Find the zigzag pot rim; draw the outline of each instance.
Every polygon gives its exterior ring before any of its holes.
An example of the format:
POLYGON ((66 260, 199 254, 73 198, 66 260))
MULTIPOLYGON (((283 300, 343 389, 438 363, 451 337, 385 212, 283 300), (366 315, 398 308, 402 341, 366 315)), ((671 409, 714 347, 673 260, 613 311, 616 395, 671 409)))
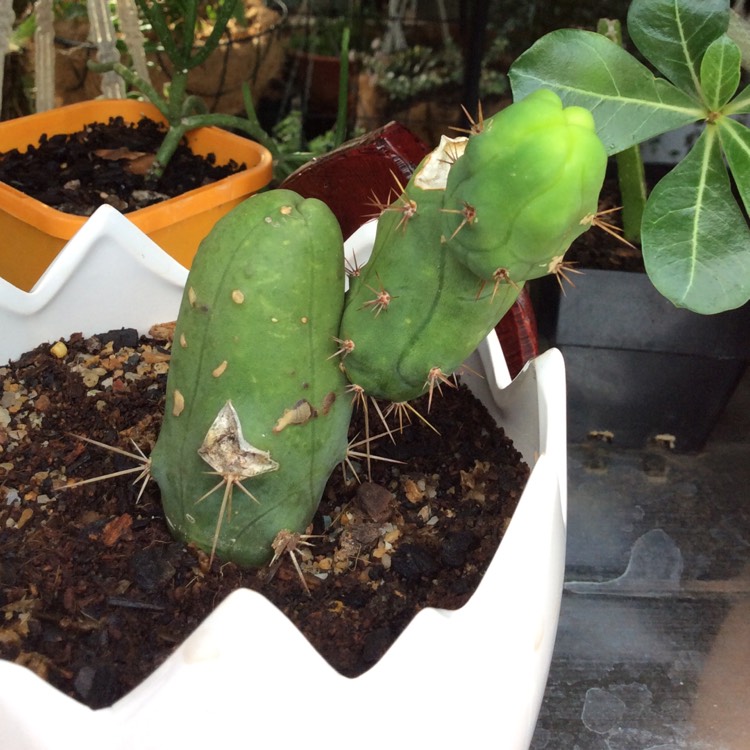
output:
MULTIPOLYGON (((533 470, 499 550, 469 604, 454 613, 435 609, 422 610, 375 667, 354 680, 341 676, 323 660, 288 619, 262 596, 243 588, 232 593, 150 677, 108 709, 92 710, 59 692, 24 667, 0 660, 0 746, 21 750, 120 748, 194 747, 266 740, 285 747, 302 741, 314 747, 330 744, 330 732, 357 739, 358 748, 379 748, 387 734, 395 731, 401 743, 421 741, 433 748, 453 748, 474 742, 508 750, 528 748, 544 692, 557 626, 564 569, 566 496, 565 384, 562 357, 554 349, 529 362, 511 383, 497 338, 493 331, 470 358, 466 382, 502 424, 533 470), (377 696, 391 706, 404 706, 406 719, 362 711, 377 696), (320 718, 334 710, 336 722, 326 729, 320 718), (450 695, 451 715, 440 713, 446 695, 450 695)), ((142 330, 176 316, 187 272, 114 209, 103 207, 84 226, 28 294, 0 280, 0 330, 14 332, 0 341, 0 362, 78 329, 86 335, 127 325, 142 330), (119 290, 103 303, 95 301, 98 287, 115 279, 119 290)), ((362 249, 372 242, 373 226, 365 226, 346 243, 363 263, 362 249)))

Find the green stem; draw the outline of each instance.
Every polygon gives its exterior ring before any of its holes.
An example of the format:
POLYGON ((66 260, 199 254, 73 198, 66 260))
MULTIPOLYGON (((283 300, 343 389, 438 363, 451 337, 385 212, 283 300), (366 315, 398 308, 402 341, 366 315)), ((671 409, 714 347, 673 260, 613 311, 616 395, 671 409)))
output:
MULTIPOLYGON (((644 167, 639 144, 637 144, 616 154, 615 158, 617 166, 618 180, 622 201, 622 213, 623 235, 625 239, 632 243, 640 243, 642 217, 647 199, 647 192, 644 167)), ((597 26, 597 32, 604 35, 619 46, 623 47, 621 25, 618 20, 600 19, 597 26)))
POLYGON ((635 145, 615 155, 618 175, 618 180, 622 201, 622 213, 623 235, 625 239, 632 243, 640 243, 640 235, 642 218, 647 198, 644 167, 639 146, 635 145))
MULTIPOLYGON (((216 21, 208 37, 204 40, 203 44, 193 52, 188 51, 188 58, 189 62, 187 67, 192 68, 196 67, 206 61, 219 44, 223 35, 226 31, 227 26, 234 13, 239 0, 226 0, 218 6, 216 13, 216 21)), ((193 26, 193 40, 191 40, 191 49, 193 47, 195 24, 193 26)))
POLYGON ((209 113, 205 114, 197 114, 186 117, 182 119, 182 124, 188 131, 199 127, 214 126, 230 129, 239 130, 265 145, 271 142, 268 136, 260 127, 243 117, 221 113, 209 113))
POLYGON ((349 54, 350 30, 348 26, 343 29, 340 54, 340 72, 338 94, 338 101, 337 116, 335 126, 334 148, 340 146, 346 139, 348 119, 349 68, 349 54))
POLYGON ((180 65, 184 62, 181 58, 180 52, 171 34, 163 8, 159 3, 146 0, 137 0, 137 4, 141 12, 151 25, 152 28, 170 61, 176 66, 180 65))
POLYGON ((184 31, 184 35, 181 41, 182 45, 181 57, 185 64, 184 65, 185 70, 190 68, 190 62, 195 40, 195 33, 198 14, 198 2, 194 1, 183 4, 184 12, 183 27, 184 31))
POLYGON ((277 143, 262 127, 257 116, 249 86, 245 81, 242 86, 243 100, 245 108, 246 116, 244 120, 245 126, 245 132, 268 149, 271 152, 274 162, 278 161, 281 155, 277 143))
POLYGON ((188 95, 182 103, 181 112, 181 118, 198 115, 208 114, 208 109, 204 100, 200 96, 194 95, 188 95))
POLYGON ((146 176, 146 182, 157 182, 162 176, 165 169, 184 136, 191 128, 185 126, 181 125, 170 126, 160 146, 153 163, 146 176))
POLYGON ((183 115, 187 88, 187 80, 188 70, 175 68, 172 72, 171 79, 168 85, 167 94, 169 109, 169 114, 168 119, 170 126, 174 126, 179 122, 183 115))
POLYGON ((140 91, 152 104, 157 107, 162 115, 169 121, 170 117, 170 104, 166 98, 162 97, 150 83, 136 74, 135 71, 125 66, 121 63, 99 63, 93 60, 88 60, 87 65, 88 69, 96 73, 102 74, 108 72, 113 71, 123 79, 126 83, 140 91))

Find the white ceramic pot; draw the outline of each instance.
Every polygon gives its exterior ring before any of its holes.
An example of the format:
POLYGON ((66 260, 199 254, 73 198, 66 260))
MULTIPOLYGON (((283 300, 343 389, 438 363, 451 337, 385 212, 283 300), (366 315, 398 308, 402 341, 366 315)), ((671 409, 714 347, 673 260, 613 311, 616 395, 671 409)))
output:
MULTIPOLYGON (((244 589, 233 592, 150 678, 109 708, 93 711, 54 689, 26 668, 0 661, 0 747, 9 750, 148 750, 244 747, 315 748, 354 744, 361 750, 386 746, 443 748, 484 747, 512 750, 528 749, 543 695, 556 632, 564 569, 566 501, 566 447, 564 370, 561 355, 554 349, 531 362, 512 383, 494 331, 472 356, 468 381, 534 469, 499 549, 475 595, 460 611, 422 610, 377 665, 356 680, 343 677, 330 667, 285 616, 261 595, 244 589)), ((175 318, 187 272, 112 208, 99 209, 28 295, 0 282, 0 362, 74 331, 92 334, 123 325, 147 330, 150 324, 175 318)), ((372 242, 372 227, 362 230, 348 242, 363 263, 362 248, 372 242)))

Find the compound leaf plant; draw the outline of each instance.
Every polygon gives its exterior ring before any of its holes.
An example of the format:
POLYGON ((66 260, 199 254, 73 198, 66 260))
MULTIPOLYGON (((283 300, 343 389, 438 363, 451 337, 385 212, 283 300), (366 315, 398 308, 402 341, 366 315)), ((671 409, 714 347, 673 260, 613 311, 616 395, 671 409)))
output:
POLYGON ((613 155, 653 137, 695 122, 702 123, 702 133, 684 159, 654 187, 646 202, 641 229, 641 244, 646 270, 654 286, 675 305, 708 315, 741 306, 750 299, 750 228, 733 192, 729 171, 746 211, 750 211, 750 129, 734 116, 750 112, 750 85, 740 90, 742 51, 729 35, 731 9, 729 0, 633 0, 627 14, 627 32, 640 53, 662 76, 656 75, 633 55, 600 33, 565 28, 543 36, 514 62, 509 73, 514 99, 521 100, 540 87, 557 93, 566 106, 577 105, 590 110, 608 155, 613 155))

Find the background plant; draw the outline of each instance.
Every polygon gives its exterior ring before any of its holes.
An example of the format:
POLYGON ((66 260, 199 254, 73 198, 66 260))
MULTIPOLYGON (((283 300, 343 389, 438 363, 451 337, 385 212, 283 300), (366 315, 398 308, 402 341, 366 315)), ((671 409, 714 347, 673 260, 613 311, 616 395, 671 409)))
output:
POLYGON ((640 233, 645 267, 656 288, 678 306, 702 313, 714 313, 740 306, 750 299, 750 232, 746 218, 732 191, 732 178, 746 212, 750 206, 750 130, 734 116, 750 112, 750 86, 740 90, 742 51, 729 35, 730 0, 633 0, 627 14, 627 32, 640 53, 663 77, 657 76, 634 56, 601 34, 568 28, 545 35, 515 61, 509 73, 515 100, 541 87, 555 91, 567 105, 582 105, 593 113, 599 135, 610 156, 662 133, 696 122, 704 123, 702 133, 686 157, 654 187, 645 207, 640 233))
MULTIPOLYGON (((388 95, 389 101, 395 104, 405 103, 441 90, 455 90, 463 85, 465 73, 464 54, 455 42, 449 40, 440 48, 418 44, 387 54, 378 50, 363 56, 363 64, 376 78, 379 89, 388 95)), ((507 77, 503 71, 503 59, 507 46, 505 37, 497 36, 491 41, 483 58, 483 65, 480 83, 480 98, 487 98, 504 94, 507 90, 507 77)))
MULTIPOLYGON (((266 147, 273 155, 275 178, 281 179, 314 155, 308 151, 291 150, 264 129, 258 119, 249 89, 244 90, 245 117, 221 113, 210 113, 202 99, 187 93, 188 72, 204 63, 220 42, 241 0, 224 0, 211 5, 212 27, 199 22, 202 3, 197 0, 174 0, 169 4, 136 0, 143 19, 150 27, 171 63, 173 71, 171 82, 161 93, 144 77, 131 67, 120 62, 95 63, 89 61, 89 67, 98 73, 115 72, 132 88, 144 96, 156 106, 168 124, 168 130, 148 176, 155 180, 160 177, 185 133, 198 127, 217 126, 242 132, 266 147), (175 7, 179 10, 179 24, 174 24, 175 7), (195 44, 199 31, 203 34, 201 44, 195 44)), ((338 101, 342 106, 333 137, 335 146, 345 139, 346 109, 346 97, 338 101)), ((345 34, 342 42, 341 59, 348 58, 348 38, 345 34)), ((345 72, 342 65, 342 79, 345 72)))

